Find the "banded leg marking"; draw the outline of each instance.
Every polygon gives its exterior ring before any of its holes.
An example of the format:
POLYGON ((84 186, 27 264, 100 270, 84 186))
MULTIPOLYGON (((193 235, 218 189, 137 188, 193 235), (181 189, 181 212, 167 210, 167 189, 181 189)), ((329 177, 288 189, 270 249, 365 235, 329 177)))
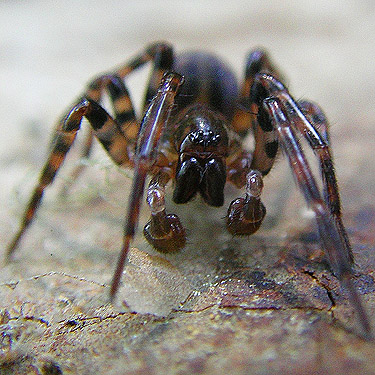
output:
POLYGON ((52 183, 69 150, 75 139, 77 131, 74 128, 69 130, 64 128, 56 131, 52 141, 51 150, 50 154, 42 170, 37 184, 27 205, 23 215, 19 229, 12 241, 7 247, 5 253, 5 262, 9 261, 23 234, 31 223, 40 204, 46 187, 52 183))
POLYGON ((255 49, 248 55, 245 71, 245 79, 241 91, 240 103, 239 107, 236 111, 233 121, 233 125, 236 132, 243 136, 246 134, 250 127, 252 127, 255 140, 255 147, 252 157, 251 169, 257 170, 261 172, 263 176, 267 175, 273 166, 278 150, 278 142, 277 135, 261 107, 261 103, 266 94, 261 86, 255 84, 255 76, 261 72, 267 72, 279 76, 277 69, 271 61, 266 51, 259 49, 255 49))
POLYGON ((263 107, 268 112, 274 127, 278 132, 284 152, 288 158, 297 184, 304 196, 307 203, 315 213, 320 236, 334 272, 348 292, 351 304, 355 309, 365 337, 371 338, 371 326, 366 312, 355 287, 352 279, 353 273, 346 243, 343 240, 343 236, 332 215, 330 209, 322 197, 309 165, 302 150, 293 128, 294 123, 289 116, 290 111, 289 102, 283 102, 277 97, 270 97, 264 101, 263 107))
POLYGON ((336 177, 332 154, 330 146, 329 127, 328 121, 323 112, 316 104, 306 101, 297 103, 306 119, 297 116, 296 124, 302 134, 304 134, 319 161, 320 169, 323 181, 324 191, 324 198, 335 220, 343 240, 346 246, 348 254, 349 262, 353 264, 354 260, 350 241, 342 221, 341 206, 341 202, 338 185, 336 177), (311 128, 316 131, 310 131, 311 128))
POLYGON ((251 105, 250 92, 253 85, 256 74, 260 72, 268 72, 273 74, 276 76, 280 76, 277 69, 272 62, 267 52, 262 49, 254 49, 247 55, 245 70, 245 77, 241 89, 238 108, 236 109, 232 123, 235 130, 240 136, 245 136, 250 128, 254 126, 255 117, 257 112, 251 105))
POLYGON ((117 292, 121 278, 131 241, 133 240, 139 219, 139 213, 145 185, 145 180, 152 167, 153 162, 156 160, 159 141, 165 130, 171 110, 173 106, 175 97, 179 88, 183 82, 183 78, 179 75, 175 73, 169 73, 162 81, 157 92, 149 106, 142 121, 135 154, 135 169, 132 188, 126 217, 127 221, 125 224, 123 245, 120 254, 111 285, 110 294, 110 299, 113 300, 117 292))
MULTIPOLYGON (((97 103, 101 103, 104 91, 107 91, 113 106, 114 116, 115 120, 130 144, 135 144, 139 130, 139 125, 129 93, 124 82, 125 77, 152 60, 159 61, 159 57, 165 51, 172 50, 170 46, 164 43, 156 43, 151 45, 143 52, 113 72, 101 75, 89 83, 86 92, 81 96, 90 99, 97 103)), ((87 158, 90 154, 92 146, 93 134, 88 134, 81 152, 81 158, 87 158)), ((81 164, 72 171, 70 180, 73 181, 80 175, 84 168, 81 164)), ((65 195, 69 187, 65 186, 63 192, 65 195)), ((155 83, 156 87, 161 81, 161 75, 159 81, 155 83)), ((164 63, 162 58, 160 64, 164 63)))
POLYGON ((132 155, 129 151, 129 143, 117 125, 107 112, 94 101, 84 98, 81 102, 74 106, 55 132, 52 142, 50 154, 41 173, 38 183, 27 206, 21 222, 20 228, 13 240, 6 249, 5 258, 9 260, 20 240, 23 234, 32 221, 41 202, 45 188, 52 183, 55 177, 76 137, 78 130, 80 129, 82 118, 86 117, 92 126, 93 130, 93 134, 97 137, 107 151, 114 162, 120 165, 130 162, 132 155))

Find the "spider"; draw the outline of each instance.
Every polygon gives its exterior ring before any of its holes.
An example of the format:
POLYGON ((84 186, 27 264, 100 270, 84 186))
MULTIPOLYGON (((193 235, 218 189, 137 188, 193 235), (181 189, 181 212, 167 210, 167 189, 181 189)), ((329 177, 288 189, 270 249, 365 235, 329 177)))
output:
POLYGON ((250 235, 258 230, 267 212, 261 200, 263 177, 269 173, 273 165, 280 145, 289 162, 294 178, 308 205, 315 213, 320 238, 334 272, 348 292, 350 300, 366 337, 371 337, 370 322, 353 283, 353 257, 350 242, 342 221, 340 199, 330 148, 328 123, 322 111, 317 105, 307 101, 295 101, 280 80, 280 75, 264 50, 255 48, 247 57, 244 80, 241 89, 237 84, 235 75, 217 56, 204 52, 191 52, 175 55, 170 44, 160 42, 150 45, 141 53, 111 73, 102 75, 90 82, 86 91, 59 123, 54 133, 51 151, 24 214, 19 230, 6 250, 6 259, 10 259, 24 232, 31 222, 40 203, 45 189, 53 180, 75 139, 84 116, 92 127, 83 153, 88 157, 94 136, 98 139, 114 163, 122 167, 134 167, 134 174, 124 232, 123 244, 110 289, 110 297, 113 301, 118 289, 128 252, 136 231, 147 175, 151 176, 147 192, 147 203, 152 214, 144 229, 144 236, 157 251, 172 253, 185 247, 186 233, 177 215, 167 214, 165 204, 165 190, 168 182, 174 180, 173 202, 180 204, 186 203, 199 193, 208 205, 218 207, 224 204, 224 187, 227 181, 244 190, 244 196, 231 201, 226 217, 226 227, 233 235, 250 235), (152 62, 153 66, 145 97, 145 113, 141 122, 137 120, 124 78, 148 62, 152 62), (319 188, 298 140, 299 135, 304 136, 319 161, 323 184, 323 193, 319 188), (243 147, 243 139, 251 128, 256 142, 251 153, 243 147), (105 92, 113 104, 113 117, 99 104, 105 92))

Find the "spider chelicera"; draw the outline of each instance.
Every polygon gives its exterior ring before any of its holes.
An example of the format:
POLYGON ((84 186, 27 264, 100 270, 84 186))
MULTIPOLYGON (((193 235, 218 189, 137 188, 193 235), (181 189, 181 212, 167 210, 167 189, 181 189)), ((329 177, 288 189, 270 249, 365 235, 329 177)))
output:
POLYGON ((250 53, 247 60, 243 85, 240 89, 231 70, 216 56, 203 52, 191 52, 174 56, 171 46, 165 43, 155 43, 114 72, 102 75, 92 81, 84 94, 60 122, 54 134, 51 152, 24 215, 18 232, 6 250, 6 258, 10 259, 24 232, 31 222, 42 198, 45 187, 51 184, 74 140, 85 116, 92 128, 83 153, 88 156, 94 136, 98 139, 114 162, 119 166, 135 168, 125 225, 123 244, 110 289, 110 298, 114 298, 118 289, 130 245, 136 230, 147 175, 151 177, 147 193, 147 202, 151 212, 151 218, 144 228, 144 236, 154 248, 162 252, 175 252, 184 247, 187 235, 177 215, 165 213, 165 187, 170 180, 174 181, 173 201, 177 203, 186 203, 198 193, 208 205, 220 207, 224 201, 224 187, 227 180, 244 191, 244 197, 235 199, 230 205, 226 217, 226 227, 233 235, 249 235, 258 230, 267 211, 260 200, 264 178, 272 168, 280 144, 290 164, 295 180, 307 203, 315 214, 321 241, 334 272, 346 289, 366 337, 371 335, 370 323, 353 283, 353 257, 350 242, 341 218, 341 206, 329 143, 327 120, 318 106, 310 102, 294 100, 279 79, 279 74, 264 50, 256 49, 250 53), (145 113, 141 123, 137 119, 124 80, 126 76, 149 61, 154 64, 145 99, 145 113), (321 193, 298 140, 299 135, 305 137, 319 161, 324 189, 321 193), (255 139, 255 148, 251 153, 242 148, 243 139, 251 128, 255 139), (100 105, 102 97, 106 91, 113 104, 113 117, 100 105))

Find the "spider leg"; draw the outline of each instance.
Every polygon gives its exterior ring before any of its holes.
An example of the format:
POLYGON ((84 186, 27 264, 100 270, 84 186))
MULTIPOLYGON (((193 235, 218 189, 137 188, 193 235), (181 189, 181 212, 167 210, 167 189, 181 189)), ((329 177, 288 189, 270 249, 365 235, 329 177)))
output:
POLYGON ((114 162, 119 165, 130 164, 133 156, 131 152, 132 146, 128 139, 126 138, 117 124, 105 110, 97 103, 90 99, 84 98, 76 105, 75 105, 58 127, 53 136, 51 150, 33 193, 24 213, 19 230, 12 241, 7 248, 5 254, 6 261, 8 261, 16 248, 23 234, 32 221, 37 209, 41 202, 45 188, 52 183, 67 154, 75 139, 83 117, 87 118, 93 129, 93 135, 97 137, 114 162))
POLYGON ((104 74, 91 81, 84 96, 100 103, 104 91, 107 91, 111 100, 116 121, 120 126, 126 136, 131 140, 136 140, 138 133, 138 126, 134 126, 134 122, 135 114, 128 91, 125 85, 124 80, 128 75, 148 62, 153 61, 154 68, 147 91, 146 99, 148 103, 155 95, 159 85, 165 72, 171 70, 173 59, 173 51, 171 46, 165 43, 158 42, 148 46, 143 52, 125 64, 116 69, 113 73, 104 74))
MULTIPOLYGON (((353 257, 350 242, 341 218, 341 206, 339 192, 333 164, 333 160, 329 144, 328 123, 323 113, 317 105, 309 102, 302 102, 302 107, 291 97, 284 85, 273 76, 265 73, 257 75, 255 82, 251 90, 251 96, 255 106, 261 105, 261 101, 270 95, 279 98, 282 103, 285 103, 290 121, 297 131, 305 137, 313 150, 319 161, 324 187, 324 199, 330 210, 341 238, 345 246, 345 255, 349 263, 353 264, 353 257), (322 128, 322 134, 317 130, 318 126, 322 128)), ((268 128, 273 127, 267 115, 263 110, 259 110, 257 115, 259 122, 265 124, 262 126, 268 128)))
POLYGON ((256 75, 262 72, 272 73, 275 77, 280 77, 281 75, 271 60, 267 52, 262 49, 255 49, 248 54, 245 70, 245 78, 241 90, 238 108, 237 108, 232 122, 234 130, 241 136, 245 136, 251 126, 252 128, 255 140, 255 147, 252 156, 252 160, 251 169, 257 170, 261 172, 263 176, 267 175, 271 169, 274 163, 278 149, 277 135, 272 126, 263 126, 264 121, 259 122, 256 115, 258 111, 256 105, 252 102, 249 94, 254 82, 256 75))
POLYGON ((115 272, 112 281, 110 292, 110 299, 113 300, 118 289, 128 252, 130 243, 134 237, 139 217, 139 213, 145 185, 145 180, 152 167, 157 155, 157 148, 160 138, 164 132, 168 119, 169 115, 174 103, 174 99, 180 86, 183 82, 183 77, 175 73, 168 73, 163 79, 156 94, 152 100, 143 118, 138 138, 135 155, 135 170, 127 214, 127 222, 125 223, 123 244, 115 272))
POLYGON ((168 168, 162 168, 155 177, 154 176, 150 182, 147 194, 147 202, 151 211, 151 217, 144 228, 144 235, 147 241, 158 251, 168 253, 175 252, 183 248, 186 242, 186 233, 177 215, 171 214, 166 215, 165 198, 165 187, 171 177, 172 171, 168 168))
POLYGON ((307 118, 309 123, 312 124, 316 128, 320 135, 329 146, 330 143, 330 139, 329 124, 327 119, 322 109, 317 104, 310 101, 304 100, 299 100, 297 103, 302 112, 307 118))
POLYGON ((144 110, 146 110, 149 104, 153 98, 156 94, 160 83, 165 73, 173 69, 174 56, 172 47, 163 43, 162 48, 160 47, 156 50, 153 56, 153 65, 151 75, 149 79, 148 84, 145 95, 144 102, 144 110))
MULTIPOLYGON (((69 190, 74 182, 79 178, 85 168, 85 164, 79 163, 81 164, 76 165, 70 173, 66 181, 62 187, 59 194, 64 198, 68 195, 69 190)), ((79 160, 88 159, 91 154, 94 137, 93 130, 89 128, 85 137, 82 149, 81 148, 79 160)))
POLYGON ((74 141, 76 136, 76 129, 62 129, 61 131, 57 131, 54 136, 53 139, 51 152, 45 165, 41 172, 38 183, 28 203, 21 221, 20 227, 18 231, 11 242, 7 247, 5 253, 5 262, 9 261, 23 234, 31 223, 36 211, 39 206, 46 186, 52 182, 57 172, 64 160, 66 155, 74 141))
MULTIPOLYGON (((145 107, 156 93, 159 84, 165 72, 171 70, 173 61, 173 51, 171 46, 165 43, 158 42, 150 45, 140 54, 113 72, 103 74, 94 79, 88 84, 86 92, 82 96, 90 99, 98 103, 101 103, 104 92, 107 91, 112 105, 115 119, 130 142, 135 141, 139 130, 138 124, 129 93, 125 85, 124 80, 129 74, 138 69, 151 60, 154 66, 148 87, 146 96, 145 107)), ((90 128, 81 151, 80 159, 88 158, 92 148, 93 134, 90 128)), ((84 164, 80 164, 73 169, 68 180, 72 182, 76 180, 85 168, 84 164)), ((63 187, 62 196, 66 195, 70 187, 68 183, 63 187)))
MULTIPOLYGON (((39 181, 27 206, 19 230, 7 248, 5 254, 5 261, 9 260, 26 229, 30 224, 41 201, 45 187, 53 182, 55 175, 60 167, 76 136, 76 130, 70 124, 76 120, 79 129, 82 117, 86 113, 90 116, 89 107, 94 108, 92 112, 93 123, 96 123, 95 117, 104 119, 111 118, 103 109, 98 109, 104 90, 107 90, 113 104, 117 125, 110 119, 108 126, 101 129, 95 129, 95 124, 87 136, 81 155, 88 156, 91 150, 93 135, 98 136, 102 143, 117 164, 130 163, 133 155, 132 150, 135 144, 139 128, 136 121, 134 112, 128 92, 123 81, 127 75, 163 53, 167 54, 172 48, 164 43, 155 43, 147 47, 143 52, 115 70, 115 73, 102 75, 91 81, 82 99, 71 111, 68 116, 64 116, 57 124, 52 139, 51 152, 40 176, 39 181), (114 129, 114 137, 110 137, 110 129, 114 129), (110 128, 105 136, 106 128, 110 128), (121 151, 124 155, 118 155, 121 151)), ((77 178, 84 168, 79 165, 72 173, 72 179, 77 178)))
POLYGON ((248 107, 251 103, 248 102, 249 98, 248 93, 249 95, 250 90, 253 85, 255 77, 258 73, 262 72, 266 72, 270 73, 274 76, 280 78, 280 74, 278 70, 271 60, 269 54, 264 49, 258 48, 251 51, 248 56, 245 67, 245 78, 244 82, 242 86, 241 92, 242 102, 247 101, 247 105, 248 107))
MULTIPOLYGON (((129 93, 123 81, 119 76, 113 75, 103 75, 91 82, 89 88, 85 97, 96 103, 100 103, 102 96, 103 90, 106 89, 112 102, 115 121, 131 145, 135 143, 136 138, 139 128, 132 102, 130 98, 129 93)), ((91 126, 86 135, 80 157, 81 159, 90 157, 94 136, 94 130, 91 126)), ((79 164, 72 171, 68 180, 70 183, 65 183, 61 192, 62 196, 66 196, 72 183, 78 178, 85 168, 84 164, 79 164)))
MULTIPOLYGON (((347 250, 347 244, 343 241, 343 237, 335 222, 335 219, 321 195, 318 187, 295 133, 294 127, 294 123, 291 118, 294 114, 290 115, 290 103, 283 101, 278 97, 283 95, 277 90, 275 96, 271 95, 263 100, 263 105, 258 109, 267 113, 271 122, 278 134, 281 144, 290 164, 297 184, 303 194, 308 205, 314 211, 321 239, 330 261, 333 270, 342 284, 348 292, 350 301, 356 312, 364 334, 366 338, 371 338, 371 327, 368 317, 352 280, 353 274, 347 250)), ((272 82, 278 86, 283 85, 278 82, 272 82)), ((259 78, 259 82, 266 78, 264 76, 259 78)), ((271 91, 277 88, 273 86, 271 91)))
MULTIPOLYGON (((232 201, 228 209, 226 220, 226 225, 229 232, 234 235, 250 235, 254 233, 259 229, 266 214, 266 209, 260 198, 263 187, 263 182, 261 173, 258 171, 250 169, 250 170, 242 165, 238 170, 245 172, 245 189, 246 193, 244 198, 240 197, 232 201)), ((237 180, 231 180, 232 183, 236 184, 237 180)))
POLYGON ((278 149, 278 144, 277 133, 271 125, 263 121, 257 117, 258 109, 257 103, 253 103, 250 92, 257 74, 261 72, 267 72, 278 76, 280 75, 270 59, 266 51, 262 49, 255 49, 248 54, 245 70, 245 79, 242 86, 239 100, 239 104, 232 120, 233 130, 241 136, 245 136, 251 126, 252 127, 255 141, 255 148, 251 155, 243 150, 228 166, 228 180, 239 188, 246 187, 245 198, 239 198, 231 202, 227 214, 227 228, 230 233, 238 235, 249 235, 258 230, 266 214, 266 209, 261 201, 260 197, 263 186, 262 176, 267 175, 271 169, 274 163, 278 149))
POLYGON ((335 173, 332 154, 330 147, 329 127, 328 122, 322 110, 316 104, 306 101, 299 101, 296 109, 300 108, 305 117, 301 117, 297 112, 293 112, 290 116, 293 121, 296 125, 301 133, 305 136, 318 159, 319 159, 320 169, 324 186, 324 197, 327 205, 329 206, 331 213, 335 219, 338 230, 346 246, 348 259, 352 265, 354 260, 349 238, 347 234, 346 230, 342 221, 341 208, 341 203, 338 185, 335 173))

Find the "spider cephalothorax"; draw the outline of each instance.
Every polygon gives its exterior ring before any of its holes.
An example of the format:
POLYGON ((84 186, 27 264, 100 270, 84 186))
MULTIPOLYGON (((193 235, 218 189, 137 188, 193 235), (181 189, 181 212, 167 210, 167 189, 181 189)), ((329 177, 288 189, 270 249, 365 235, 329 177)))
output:
POLYGON ((199 192, 206 203, 210 205, 218 207, 223 205, 224 201, 224 187, 226 180, 226 159, 229 153, 229 140, 228 129, 225 123, 225 118, 219 114, 202 105, 197 105, 188 108, 179 119, 175 135, 175 144, 179 157, 176 172, 176 179, 173 199, 175 203, 186 203, 199 192))
POLYGON ((63 118, 55 132, 51 152, 24 215, 19 231, 7 249, 6 256, 10 258, 25 230, 29 226, 40 203, 45 187, 51 183, 71 146, 81 125, 82 118, 86 117, 92 128, 83 155, 88 156, 94 135, 115 163, 124 167, 134 167, 134 176, 125 226, 123 245, 109 294, 113 300, 119 286, 127 254, 138 224, 139 213, 147 175, 151 177, 147 193, 147 202, 152 215, 144 230, 145 237, 153 247, 162 252, 175 252, 185 246, 186 232, 177 215, 167 213, 165 202, 165 188, 169 181, 174 181, 173 200, 177 203, 186 203, 199 193, 208 205, 222 206, 224 201, 224 186, 228 181, 244 191, 244 196, 232 201, 226 215, 226 227, 233 235, 250 235, 260 227, 266 211, 261 199, 263 180, 273 166, 279 145, 287 157, 296 181, 308 205, 315 213, 322 245, 327 253, 333 270, 347 290, 366 336, 370 337, 370 324, 352 280, 353 257, 349 240, 342 222, 340 199, 331 155, 327 120, 318 106, 310 102, 294 100, 280 80, 277 71, 263 50, 257 49, 248 55, 244 80, 240 90, 230 68, 214 55, 204 52, 189 52, 175 56, 170 44, 156 43, 115 71, 98 77, 89 84, 87 90, 81 98, 63 118), (153 62, 153 69, 146 93, 145 113, 141 122, 137 118, 124 81, 126 76, 149 61, 153 62), (319 161, 324 187, 323 195, 320 191, 298 140, 301 136, 306 138, 319 161), (243 146, 243 137, 252 130, 256 146, 251 154, 243 146), (109 115, 100 103, 105 90, 112 101, 114 116, 109 115))

